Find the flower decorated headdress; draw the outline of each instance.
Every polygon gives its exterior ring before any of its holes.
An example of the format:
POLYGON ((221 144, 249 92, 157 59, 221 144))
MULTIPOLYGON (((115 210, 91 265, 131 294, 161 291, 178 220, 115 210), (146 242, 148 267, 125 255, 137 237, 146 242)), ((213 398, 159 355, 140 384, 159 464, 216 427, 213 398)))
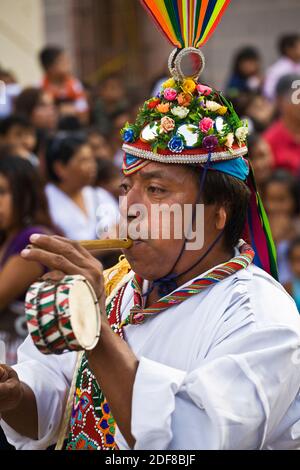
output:
POLYGON ((276 253, 267 218, 255 186, 254 176, 248 162, 244 157, 248 151, 246 142, 248 133, 247 123, 239 118, 232 105, 222 93, 203 83, 199 78, 205 66, 205 59, 199 48, 209 39, 231 0, 140 0, 150 14, 164 34, 175 47, 170 56, 168 64, 171 76, 163 85, 158 95, 147 100, 139 111, 135 123, 126 125, 122 131, 124 156, 123 173, 129 175, 137 171, 152 161, 169 164, 194 164, 213 170, 224 172, 247 182, 252 194, 245 232, 245 236, 256 251, 255 263, 277 278, 276 253))

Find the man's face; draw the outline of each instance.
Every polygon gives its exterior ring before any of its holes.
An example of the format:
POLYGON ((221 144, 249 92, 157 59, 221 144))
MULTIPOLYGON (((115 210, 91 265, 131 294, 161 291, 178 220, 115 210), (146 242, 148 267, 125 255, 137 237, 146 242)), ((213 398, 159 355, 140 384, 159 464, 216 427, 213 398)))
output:
MULTIPOLYGON (((178 227, 178 220, 171 213, 171 217, 153 216, 153 210, 163 207, 167 208, 174 205, 181 207, 182 215, 184 211, 184 205, 194 206, 198 197, 200 174, 199 178, 189 169, 181 165, 170 165, 152 162, 135 174, 122 178, 121 189, 124 200, 121 206, 122 217, 127 218, 130 237, 130 227, 138 221, 137 227, 141 230, 145 229, 148 238, 144 240, 144 234, 135 242, 132 247, 124 252, 134 271, 145 279, 154 280, 167 275, 173 267, 182 248, 184 235, 176 240, 175 228, 179 229, 179 233, 183 234, 183 227, 178 227), (133 209, 135 204, 140 204, 145 208, 145 213, 133 209), (155 239, 151 234, 155 233, 155 239), (166 237, 167 232, 171 235, 166 237)), ((176 273, 183 272, 191 266, 214 240, 218 234, 215 224, 215 206, 205 206, 204 217, 200 221, 202 230, 204 225, 204 244, 202 248, 195 250, 186 250, 176 266, 176 273)), ((184 217, 182 217, 180 224, 184 223, 184 217)), ((192 215, 188 216, 190 223, 192 215)))

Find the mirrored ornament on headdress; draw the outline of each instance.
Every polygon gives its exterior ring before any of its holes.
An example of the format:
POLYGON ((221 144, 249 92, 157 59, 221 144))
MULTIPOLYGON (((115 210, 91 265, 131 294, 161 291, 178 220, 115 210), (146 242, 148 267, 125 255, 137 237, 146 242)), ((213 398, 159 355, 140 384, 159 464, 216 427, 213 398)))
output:
POLYGON ((175 80, 182 81, 186 78, 191 78, 196 81, 197 81, 204 69, 205 65, 205 59, 203 54, 200 50, 193 47, 189 47, 181 50, 175 49, 172 51, 169 57, 168 66, 171 74, 175 80))

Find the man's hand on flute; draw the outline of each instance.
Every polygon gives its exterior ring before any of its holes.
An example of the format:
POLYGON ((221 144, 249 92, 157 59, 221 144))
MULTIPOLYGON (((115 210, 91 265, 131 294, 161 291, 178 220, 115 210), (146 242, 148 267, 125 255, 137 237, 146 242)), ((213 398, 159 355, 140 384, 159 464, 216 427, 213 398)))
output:
POLYGON ((80 274, 88 280, 94 289, 100 304, 102 323, 99 342, 93 351, 87 352, 90 367, 94 374, 110 406, 113 415, 120 430, 130 447, 134 446, 135 440, 131 433, 131 412, 133 387, 138 366, 138 360, 125 341, 116 335, 112 330, 107 319, 105 311, 105 294, 102 264, 97 260, 84 248, 78 242, 74 242, 58 236, 33 235, 30 240, 33 245, 32 249, 23 251, 21 255, 30 261, 36 261, 48 267, 51 271, 43 276, 46 280, 59 281, 66 275, 73 275, 80 274))

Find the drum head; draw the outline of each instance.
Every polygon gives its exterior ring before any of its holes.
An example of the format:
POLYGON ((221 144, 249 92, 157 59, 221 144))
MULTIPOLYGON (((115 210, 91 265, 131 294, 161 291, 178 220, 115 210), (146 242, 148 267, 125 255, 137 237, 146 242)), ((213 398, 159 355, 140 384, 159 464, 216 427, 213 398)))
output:
POLYGON ((72 287, 71 285, 69 296, 69 307, 71 324, 75 337, 84 350, 92 350, 96 345, 99 339, 101 323, 100 309, 92 286, 85 280, 77 280, 72 287))

